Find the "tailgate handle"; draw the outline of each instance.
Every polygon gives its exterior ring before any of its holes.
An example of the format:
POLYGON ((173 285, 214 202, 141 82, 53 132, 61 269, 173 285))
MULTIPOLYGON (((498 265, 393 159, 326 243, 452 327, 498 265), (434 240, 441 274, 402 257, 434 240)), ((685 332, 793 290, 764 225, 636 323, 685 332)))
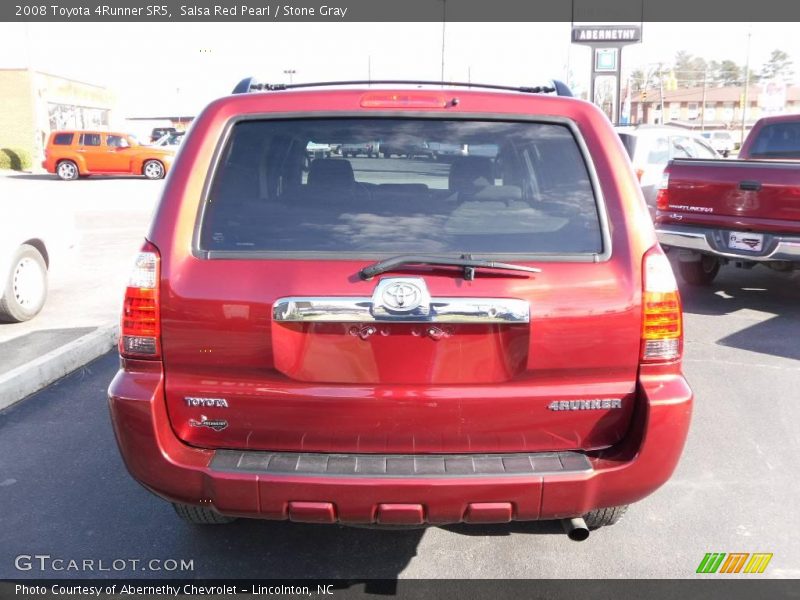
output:
POLYGON ((757 181, 751 181, 741 181, 739 184, 739 189, 745 191, 760 191, 762 187, 761 183, 757 181))

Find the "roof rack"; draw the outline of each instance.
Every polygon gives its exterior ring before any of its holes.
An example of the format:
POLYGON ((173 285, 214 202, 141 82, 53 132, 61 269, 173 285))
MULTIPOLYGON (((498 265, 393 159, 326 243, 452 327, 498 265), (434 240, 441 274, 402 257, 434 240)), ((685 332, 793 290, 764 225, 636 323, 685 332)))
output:
POLYGON ((568 86, 559 80, 552 80, 552 86, 509 86, 489 84, 483 84, 468 82, 454 82, 411 80, 360 80, 315 82, 291 84, 273 84, 260 82, 251 76, 240 81, 233 90, 232 94, 238 94, 263 91, 279 91, 302 88, 344 86, 351 85, 426 85, 446 87, 459 87, 511 91, 523 93, 544 94, 550 94, 555 93, 560 96, 573 97, 572 93, 568 86))

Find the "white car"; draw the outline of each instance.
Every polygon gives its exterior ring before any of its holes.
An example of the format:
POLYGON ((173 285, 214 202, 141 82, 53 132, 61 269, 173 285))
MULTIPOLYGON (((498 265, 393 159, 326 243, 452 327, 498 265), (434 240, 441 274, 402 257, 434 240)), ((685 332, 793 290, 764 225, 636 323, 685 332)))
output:
POLYGON ((657 191, 667 164, 672 158, 696 158, 717 159, 721 156, 713 149, 706 139, 695 133, 681 128, 664 126, 617 127, 616 129, 630 157, 634 171, 638 179, 652 217, 655 217, 657 191))
POLYGON ((706 139, 711 146, 724 157, 727 157, 735 148, 735 143, 732 135, 727 131, 715 131, 711 132, 705 132, 701 133, 701 136, 706 139))
POLYGON ((0 322, 20 322, 29 320, 41 311, 46 301, 49 274, 54 265, 60 265, 73 256, 77 243, 73 216, 49 203, 26 199, 25 204, 11 198, 4 198, 0 207, 3 216, 0 220, 0 322))
POLYGON ((185 135, 185 132, 169 132, 164 135, 151 145, 158 147, 171 147, 175 148, 179 147, 185 135))

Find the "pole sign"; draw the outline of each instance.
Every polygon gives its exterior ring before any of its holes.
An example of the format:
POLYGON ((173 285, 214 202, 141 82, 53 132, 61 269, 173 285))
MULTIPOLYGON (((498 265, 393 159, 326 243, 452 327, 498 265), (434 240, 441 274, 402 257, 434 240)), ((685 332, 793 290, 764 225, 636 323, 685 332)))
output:
POLYGON ((590 44, 608 42, 622 42, 626 44, 641 42, 642 33, 642 29, 641 25, 609 25, 607 26, 573 26, 572 30, 573 42, 580 44, 590 44))
POLYGON ((639 23, 632 25, 572 25, 572 43, 591 46, 592 51, 590 99, 602 109, 613 123, 620 123, 620 105, 622 50, 624 46, 641 42, 642 36, 642 27, 639 23))

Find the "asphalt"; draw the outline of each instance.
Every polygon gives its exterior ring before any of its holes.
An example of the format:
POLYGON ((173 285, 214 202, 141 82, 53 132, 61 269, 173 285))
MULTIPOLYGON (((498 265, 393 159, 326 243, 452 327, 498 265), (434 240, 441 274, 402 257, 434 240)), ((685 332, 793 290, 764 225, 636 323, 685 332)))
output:
POLYGON ((797 463, 800 447, 800 342, 800 275, 777 274, 763 269, 740 271, 725 268, 713 288, 684 290, 687 336, 685 370, 698 398, 686 451, 673 478, 653 495, 632 507, 620 524, 594 532, 585 543, 569 542, 556 522, 520 523, 498 526, 460 526, 403 531, 388 531, 243 520, 228 526, 205 528, 183 524, 168 505, 139 486, 128 476, 116 450, 104 394, 118 364, 111 352, 0 414, 0 578, 119 576, 141 577, 264 578, 324 577, 347 578, 672 578, 695 577, 695 570, 706 552, 767 552, 775 554, 764 577, 800 577, 800 542, 796 534, 800 488, 797 463), (107 566, 116 558, 193 560, 192 572, 141 571, 141 567, 108 572, 19 571, 14 568, 15 556, 47 554, 54 558, 103 560, 107 566))

